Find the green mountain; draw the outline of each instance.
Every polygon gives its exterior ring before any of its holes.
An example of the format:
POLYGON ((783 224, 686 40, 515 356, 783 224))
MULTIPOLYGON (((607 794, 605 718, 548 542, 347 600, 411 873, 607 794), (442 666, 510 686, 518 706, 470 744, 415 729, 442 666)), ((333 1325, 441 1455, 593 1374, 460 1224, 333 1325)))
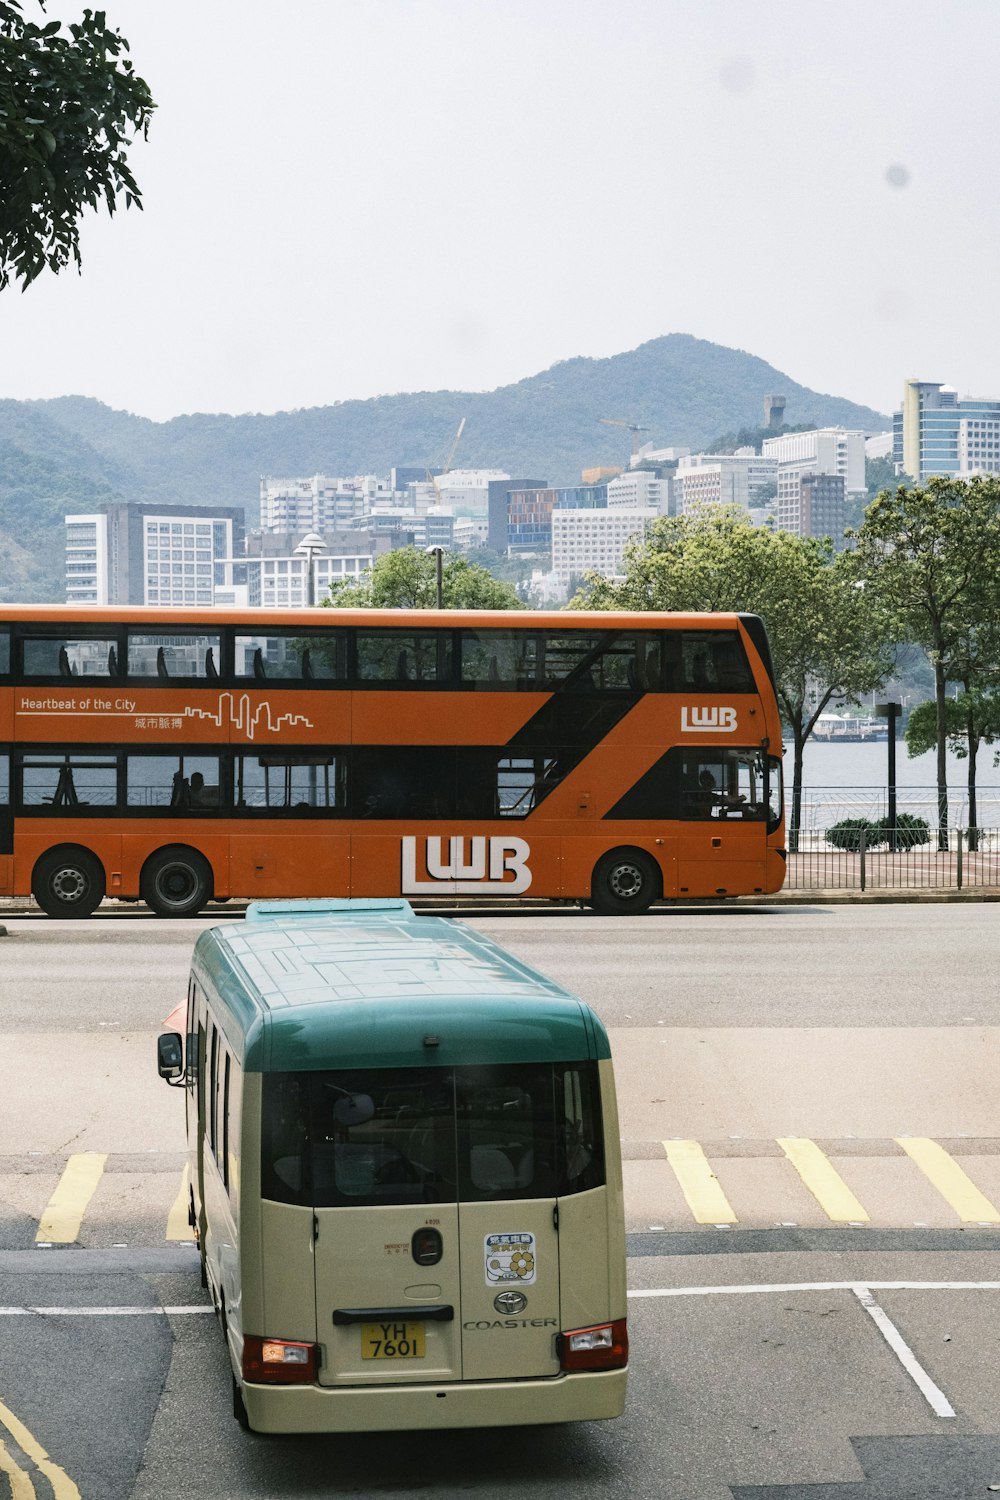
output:
POLYGON ((159 502, 244 505, 253 525, 261 475, 386 473, 394 465, 433 465, 447 452, 463 416, 465 425, 455 467, 492 467, 562 485, 576 483, 582 468, 623 463, 632 449, 626 428, 601 424, 602 418, 637 424, 644 442, 699 448, 721 433, 759 425, 764 394, 786 395, 785 422, 885 430, 889 419, 867 407, 810 391, 755 356, 676 333, 607 359, 574 358, 512 385, 488 393, 430 392, 396 395, 267 415, 184 415, 159 424, 78 396, 31 402, 0 401, 0 599, 55 600, 62 597, 62 515, 113 498, 159 502))

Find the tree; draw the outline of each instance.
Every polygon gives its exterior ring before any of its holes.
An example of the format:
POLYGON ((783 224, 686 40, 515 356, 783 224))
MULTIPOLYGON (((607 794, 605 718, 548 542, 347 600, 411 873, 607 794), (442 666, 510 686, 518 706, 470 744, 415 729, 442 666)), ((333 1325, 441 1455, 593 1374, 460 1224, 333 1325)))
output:
POLYGON ((820 714, 833 699, 851 701, 881 685, 891 668, 893 655, 883 613, 871 609, 857 583, 847 554, 834 555, 829 541, 753 526, 741 508, 707 505, 685 515, 656 521, 644 542, 633 545, 627 557, 625 581, 617 585, 591 575, 583 593, 572 602, 579 608, 744 611, 763 616, 774 657, 778 703, 793 741, 793 783, 789 847, 796 850, 801 817, 802 764, 804 748, 820 714))
MULTIPOLYGON (((436 560, 434 556, 412 546, 381 554, 357 583, 334 583, 324 606, 344 608, 435 608, 437 603, 436 560)), ((442 573, 444 607, 451 609, 519 609, 523 607, 512 585, 493 578, 489 572, 459 556, 444 556, 442 573)))
POLYGON ((120 194, 127 206, 142 207, 141 194, 127 162, 125 148, 133 134, 146 135, 154 103, 148 86, 133 70, 126 39, 106 26, 104 11, 88 11, 62 35, 62 22, 52 21, 40 26, 23 18, 21 0, 0 0, 0 289, 20 280, 25 288, 47 267, 57 273, 72 260, 80 266, 79 219, 84 209, 104 203, 113 215, 120 194))
POLYGON ((927 485, 881 492, 868 508, 863 525, 857 530, 855 561, 868 592, 894 618, 897 637, 923 645, 934 668, 939 848, 948 848, 947 762, 948 716, 946 689, 949 679, 963 682, 968 691, 998 677, 997 643, 1000 639, 1000 480, 977 476, 967 482, 935 476, 927 485))
MULTIPOLYGON (((945 700, 945 727, 948 746, 958 759, 968 759, 967 780, 969 849, 976 850, 979 842, 977 799, 977 757, 980 744, 992 745, 1000 736, 1000 697, 971 688, 945 700)), ((905 734, 908 756, 914 758, 937 746, 937 706, 935 700, 926 700, 915 707, 910 714, 905 734)))

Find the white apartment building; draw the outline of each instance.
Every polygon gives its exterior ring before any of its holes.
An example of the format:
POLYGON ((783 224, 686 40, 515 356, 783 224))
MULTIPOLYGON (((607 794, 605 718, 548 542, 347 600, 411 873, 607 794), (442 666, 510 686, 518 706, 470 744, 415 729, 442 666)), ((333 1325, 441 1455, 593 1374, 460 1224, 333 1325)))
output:
POLYGON ((658 514, 667 514, 669 500, 669 482, 646 470, 629 470, 610 480, 607 486, 607 508, 635 510, 648 509, 658 514))
POLYGON ((369 551, 361 551, 355 554, 317 555, 312 558, 312 586, 310 590, 309 563, 304 555, 251 557, 246 561, 248 602, 251 607, 270 608, 294 608, 317 604, 325 597, 331 583, 344 581, 355 582, 373 563, 373 554, 369 551))
POLYGON ((758 455, 748 448, 731 455, 692 454, 681 458, 673 482, 677 514, 681 514, 699 505, 708 503, 736 505, 749 509, 754 503, 758 493, 776 481, 778 463, 767 455, 758 455))
POLYGON ((1000 417, 963 417, 958 424, 958 445, 959 475, 984 474, 1000 474, 1000 417))
POLYGON ((576 578, 588 571, 595 571, 609 577, 623 576, 625 548, 632 539, 643 536, 657 516, 650 508, 636 510, 556 509, 552 510, 552 571, 564 589, 576 578))
POLYGON ((357 517, 365 515, 379 503, 392 504, 394 493, 388 483, 374 475, 356 476, 349 478, 317 475, 301 478, 261 478, 260 487, 261 530, 274 532, 325 533, 344 527, 357 517))
POLYGON ((109 562, 107 542, 107 516, 102 514, 71 514, 64 517, 66 549, 65 580, 66 603, 78 605, 96 605, 109 603, 109 562))
MULTIPOLYGON (((865 432, 831 427, 811 431, 790 433, 763 440, 762 455, 775 462, 790 475, 794 468, 796 477, 809 473, 816 474, 838 475, 843 479, 845 495, 848 499, 866 494, 865 465, 865 432)), ((782 479, 779 474, 779 499, 782 479)))
POLYGON ((164 506, 114 501, 99 513, 66 515, 66 602, 85 604, 144 604, 174 606, 213 606, 215 582, 222 582, 222 562, 234 556, 234 547, 243 545, 244 513, 238 507, 164 506))
POLYGON ((451 470, 433 480, 437 503, 453 510, 457 514, 487 514, 490 481, 507 480, 511 477, 506 471, 495 469, 479 470, 451 470))

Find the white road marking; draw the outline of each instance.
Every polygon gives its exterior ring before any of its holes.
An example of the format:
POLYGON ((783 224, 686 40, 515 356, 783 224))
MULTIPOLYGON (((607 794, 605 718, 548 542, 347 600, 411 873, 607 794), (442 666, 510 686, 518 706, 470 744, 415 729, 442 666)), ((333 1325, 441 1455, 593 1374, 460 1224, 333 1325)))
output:
POLYGON ((854 1294, 876 1325, 889 1346, 927 1401, 935 1415, 942 1418, 954 1418, 957 1414, 943 1393, 917 1359, 894 1324, 866 1286, 858 1285, 853 1288, 854 1294))
POLYGON ((891 1320, 872 1295, 875 1290, 958 1291, 1000 1291, 1000 1281, 964 1282, 873 1281, 863 1284, 842 1281, 832 1282, 705 1286, 629 1290, 628 1298, 713 1296, 826 1291, 849 1291, 858 1299, 937 1416, 954 1419, 956 1413, 944 1394, 923 1368, 891 1320))
POLYGON ((148 1306, 105 1306, 101 1307, 17 1306, 0 1307, 0 1316, 14 1317, 19 1316, 66 1316, 70 1317, 127 1316, 174 1316, 209 1313, 214 1312, 214 1308, 210 1304, 206 1305, 148 1306))

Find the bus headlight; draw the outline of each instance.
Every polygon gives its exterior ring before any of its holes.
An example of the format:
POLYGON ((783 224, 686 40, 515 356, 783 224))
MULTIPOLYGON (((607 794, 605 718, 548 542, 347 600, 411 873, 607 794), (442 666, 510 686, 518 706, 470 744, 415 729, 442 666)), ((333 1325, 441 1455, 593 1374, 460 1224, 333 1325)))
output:
POLYGON ((317 1377, 316 1345, 247 1335, 244 1339, 242 1361, 242 1379, 253 1383, 302 1384, 313 1383, 317 1377))
POLYGON ((562 1370, 569 1372, 622 1369, 628 1364, 628 1340, 626 1319, 621 1319, 610 1323, 562 1333, 559 1337, 559 1351, 562 1370))

